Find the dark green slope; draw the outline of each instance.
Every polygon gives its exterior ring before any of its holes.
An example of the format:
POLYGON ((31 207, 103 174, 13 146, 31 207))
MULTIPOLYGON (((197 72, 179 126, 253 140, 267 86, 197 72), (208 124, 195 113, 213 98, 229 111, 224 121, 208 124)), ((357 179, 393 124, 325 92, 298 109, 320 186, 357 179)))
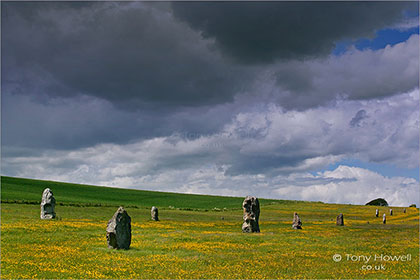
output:
MULTIPOLYGON (((127 207, 149 207, 154 206, 166 208, 172 207, 183 209, 199 209, 201 210, 219 208, 236 209, 240 208, 244 197, 229 197, 202 195, 185 194, 127 189, 104 187, 48 181, 18 178, 1 176, 1 199, 3 203, 12 202, 16 202, 20 203, 25 202, 36 203, 40 202, 42 193, 45 188, 50 188, 53 192, 58 204, 87 206, 85 205, 117 206, 121 205, 127 207)), ((263 205, 285 202, 278 200, 260 199, 260 203, 263 205)))

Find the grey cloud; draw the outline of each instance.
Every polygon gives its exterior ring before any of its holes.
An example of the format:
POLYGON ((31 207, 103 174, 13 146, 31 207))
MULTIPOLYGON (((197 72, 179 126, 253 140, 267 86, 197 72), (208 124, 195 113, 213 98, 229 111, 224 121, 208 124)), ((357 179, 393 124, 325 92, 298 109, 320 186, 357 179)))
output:
MULTIPOLYGON (((234 135, 245 127, 253 127, 268 126, 266 137, 257 139, 241 139, 239 146, 238 159, 232 169, 238 173, 253 170, 255 162, 261 161, 261 165, 254 172, 260 172, 263 165, 266 174, 271 170, 275 172, 283 172, 283 162, 288 166, 285 171, 299 170, 300 166, 306 166, 310 171, 311 165, 307 160, 328 156, 341 156, 357 158, 367 162, 387 163, 414 169, 418 164, 419 149, 418 138, 419 120, 418 89, 410 93, 390 97, 383 100, 342 102, 330 107, 322 107, 301 112, 295 111, 284 112, 275 107, 270 107, 258 113, 244 113, 236 118, 236 122, 227 130, 234 135), (355 117, 354 112, 360 111, 362 105, 369 118, 365 118, 362 125, 348 129, 348 125, 355 117), (259 121, 265 118, 271 121, 266 123, 259 121), (286 162, 284 158, 290 158, 286 162)), ((321 162, 324 166, 329 163, 321 162)), ((317 165, 317 160, 312 163, 317 165)))
MULTIPOLYGON (((314 171, 345 158, 356 158, 362 161, 392 164, 407 168, 415 168, 418 164, 418 136, 419 122, 418 91, 393 97, 380 101, 361 102, 348 101, 331 108, 321 108, 309 110, 304 112, 292 111, 285 112, 279 107, 272 105, 257 111, 253 110, 236 114, 232 121, 223 127, 220 133, 206 134, 191 138, 176 134, 169 137, 151 138, 120 145, 114 144, 98 145, 88 148, 76 150, 72 155, 85 155, 84 162, 78 165, 97 166, 112 160, 111 167, 117 170, 119 164, 129 163, 137 166, 131 170, 123 168, 125 176, 134 176, 135 174, 154 175, 165 173, 169 170, 181 170, 211 165, 224 166, 224 175, 229 176, 238 176, 242 174, 264 174, 269 177, 296 172, 314 171), (354 112, 360 111, 362 103, 369 117, 362 126, 358 126, 348 129, 349 122, 354 118, 354 112), (247 134, 247 127, 250 131, 266 129, 264 134, 247 134)), ((12 161, 15 156, 5 158, 12 161)))
POLYGON ((363 119, 367 118, 368 117, 366 111, 362 109, 363 110, 359 110, 356 114, 351 120, 349 124, 352 127, 358 126, 359 127, 363 119))
POLYGON ((173 2, 172 6, 176 16, 189 23, 191 27, 200 31, 205 38, 214 38, 219 46, 228 56, 241 63, 261 63, 272 62, 278 59, 286 59, 316 57, 329 54, 338 40, 365 37, 371 37, 376 30, 393 24, 402 20, 404 10, 418 11, 418 2, 379 2, 375 1, 369 2, 302 2, 270 1, 266 2, 173 2))
POLYGON ((49 3, 15 3, 2 3, 3 68, 8 69, 3 75, 2 80, 5 90, 14 93, 37 94, 39 98, 47 96, 60 96, 91 95, 105 99, 125 108, 149 107, 158 104, 159 108, 167 106, 187 106, 219 104, 233 101, 233 96, 245 87, 250 73, 243 69, 226 63, 214 48, 212 41, 203 39, 186 25, 178 22, 173 18, 165 3, 146 3, 142 2, 120 3, 99 3, 92 5, 49 3))
MULTIPOLYGON (((332 56, 304 61, 282 61, 263 66, 243 66, 227 60, 218 53, 218 46, 227 52, 217 34, 199 34, 199 28, 190 22, 192 27, 173 18, 169 3, 97 3, 90 5, 51 3, 2 3, 3 43, 3 70, 2 137, 6 171, 27 176, 57 171, 58 176, 67 176, 66 172, 82 178, 96 174, 106 182, 112 176, 130 180, 139 174, 154 176, 170 171, 214 164, 225 166, 223 173, 228 177, 263 174, 270 176, 317 170, 342 157, 351 156, 370 162, 391 163, 406 167, 418 166, 418 93, 398 94, 411 90, 418 85, 418 36, 412 36, 409 41, 378 51, 351 51, 339 57, 332 56), (77 150, 82 161, 36 161, 29 167, 30 161, 13 161, 17 158, 40 158, 39 154, 28 152, 27 147, 56 150, 77 150), (362 117, 354 114, 363 107, 369 117, 359 127, 356 121, 362 117), (115 149, 110 158, 100 158, 109 149, 115 149), (354 128, 347 129, 354 118, 354 128), (50 163, 53 169, 49 171, 45 163, 50 163), (104 147, 100 143, 114 143, 104 147)), ((314 48, 304 46, 293 53, 279 46, 280 42, 275 41, 280 53, 267 49, 267 56, 260 54, 261 49, 245 49, 237 59, 242 62, 242 56, 255 51, 255 62, 268 62, 289 54, 291 58, 321 55, 323 48, 337 38, 332 31, 321 36, 327 43, 314 42, 314 48)), ((359 36, 364 26, 368 32, 397 20, 401 11, 399 4, 390 3, 397 6, 392 12, 386 8, 373 11, 373 22, 357 25, 351 33, 341 26, 344 35, 359 36)), ((261 20, 257 12, 252 16, 247 9, 238 16, 249 15, 254 23, 261 20)), ((369 3, 344 3, 345 6, 368 7, 369 3)), ((201 5, 223 5, 219 3, 191 3, 202 10, 201 5)), ((255 26, 256 33, 272 38, 270 27, 265 35, 255 26)), ((308 20, 325 10, 314 8, 308 20)), ((55 157, 69 157, 68 152, 54 152, 55 157)), ((226 23, 226 37, 232 27, 221 17, 221 23, 226 23)), ((174 3, 175 14, 182 18, 177 6, 182 4, 174 3)), ((233 50, 242 39, 238 34, 238 40, 229 47, 233 50)), ((275 4, 262 3, 262 11, 275 4)), ((305 13, 300 14, 306 27, 305 13)), ((299 7, 292 17, 299 15, 299 7)), ((268 24, 275 19, 267 17, 268 24)), ((351 8, 348 15, 355 15, 351 8)))
POLYGON ((2 65, 3 69, 2 82, 3 101, 2 106, 2 143, 7 146, 31 147, 51 149, 69 149, 92 146, 98 143, 113 143, 124 144, 136 140, 167 136, 175 132, 183 134, 206 134, 218 132, 239 108, 231 103, 237 91, 251 82, 248 72, 225 63, 212 47, 211 41, 204 40, 186 25, 177 22, 171 15, 167 3, 153 3, 135 2, 129 3, 95 2, 87 3, 27 2, 2 3, 2 65))
POLYGON ((419 54, 418 35, 412 35, 407 41, 375 51, 370 50, 360 51, 353 49, 338 57, 331 55, 325 58, 306 61, 292 61, 285 63, 277 63, 261 74, 266 76, 266 84, 272 84, 264 91, 269 93, 270 99, 275 100, 284 107, 290 109, 305 109, 334 102, 340 99, 346 99, 355 100, 381 98, 409 91, 419 87, 419 54))
POLYGON ((395 26, 391 27, 401 31, 405 31, 410 29, 412 28, 419 27, 419 18, 418 16, 416 17, 412 17, 408 19, 401 21, 403 22, 397 23, 395 26))
POLYGON ((3 149, 1 154, 14 153, 14 147, 24 149, 28 154, 29 148, 44 149, 74 149, 93 146, 99 143, 108 143, 125 144, 136 141, 158 137, 166 137, 176 133, 187 140, 193 140, 204 135, 211 135, 217 132, 242 108, 232 104, 194 108, 187 108, 181 111, 173 111, 157 110, 153 108, 145 108, 140 111, 122 110, 105 100, 89 96, 82 96, 70 98, 56 98, 48 99, 42 102, 27 95, 12 95, 8 93, 2 93, 2 133, 1 137, 3 149))
POLYGON ((395 205, 411 204, 413 197, 418 197, 418 183, 415 179, 398 177, 388 178, 364 169, 342 166, 333 171, 327 171, 313 175, 307 173, 317 171, 344 158, 355 158, 365 162, 379 162, 409 168, 418 168, 419 148, 419 91, 389 97, 383 100, 363 101, 345 101, 332 107, 298 111, 285 111, 273 104, 249 109, 236 114, 232 121, 224 127, 220 133, 194 136, 190 138, 175 134, 171 136, 136 141, 126 144, 103 144, 66 151, 45 150, 41 153, 28 153, 26 147, 21 151, 15 147, 2 157, 2 173, 8 175, 124 187, 225 195, 239 195, 246 191, 262 197, 307 200, 321 200, 327 202, 364 204, 367 197, 386 196, 388 201, 395 205), (363 125, 348 129, 349 123, 363 107, 368 116, 363 125), (263 134, 247 134, 248 131, 264 131, 263 134))
MULTIPOLYGON (((270 175, 279 174, 282 167, 287 167, 292 169, 302 163, 305 158, 301 156, 291 156, 289 157, 277 155, 268 156, 266 155, 259 156, 253 155, 248 155, 239 153, 234 156, 230 162, 228 160, 227 164, 231 164, 231 166, 226 170, 225 174, 231 176, 236 176, 242 174, 259 174, 261 173, 270 175)), ((312 155, 307 155, 305 156, 309 157, 312 155)))
MULTIPOLYGON (((410 93, 391 97, 381 101, 376 100, 367 102, 347 101, 334 106, 302 111, 284 111, 274 104, 262 106, 258 104, 245 110, 241 107, 239 112, 230 107, 216 108, 203 115, 184 112, 181 116, 171 115, 160 118, 148 114, 151 124, 141 115, 113 110, 112 105, 83 100, 85 104, 75 103, 69 108, 59 106, 47 107, 21 106, 14 107, 3 105, 10 116, 14 116, 13 120, 3 124, 2 133, 4 170, 13 170, 6 161, 24 156, 38 158, 38 153, 31 155, 26 147, 32 147, 36 149, 75 149, 86 156, 86 166, 96 166, 98 160, 89 153, 90 147, 96 152, 99 143, 107 142, 119 144, 107 144, 116 150, 108 160, 141 164, 141 168, 134 169, 132 173, 151 174, 159 174, 171 170, 177 170, 212 164, 228 166, 224 170, 226 176, 237 176, 241 174, 264 174, 272 176, 294 172, 313 171, 322 168, 343 158, 357 158, 363 161, 392 164, 407 168, 415 168, 418 164, 418 136, 419 124, 418 91, 410 93), (347 129, 362 106, 369 116, 362 125, 347 129), (192 130, 180 130, 187 127, 183 123, 194 115, 197 123, 188 124, 192 130), (211 123, 212 118, 219 117, 223 119, 220 123, 211 123), (222 112, 233 112, 233 119, 229 121, 232 115, 222 116, 222 112), (19 116, 21 111, 26 110, 26 114, 19 116), (213 125, 215 132, 208 132, 213 125), (17 109, 14 114, 7 111, 17 109), (123 155, 121 150, 125 150, 127 155, 123 155), (156 120, 162 121, 156 126, 156 120), (196 129, 201 125, 202 131, 196 129), (163 135, 157 138, 157 134, 163 135)), ((106 148, 97 153, 109 154, 106 148)), ((25 161, 19 164, 30 164, 25 161)))
POLYGON ((357 181, 357 178, 354 177, 350 178, 342 178, 322 177, 316 177, 314 178, 304 178, 295 180, 295 183, 298 185, 300 183, 304 186, 310 186, 316 184, 322 184, 324 185, 333 183, 334 184, 346 182, 353 182, 357 181))
MULTIPOLYGON (((275 2, 253 3, 158 3, 133 2, 129 3, 100 2, 87 4, 77 3, 14 3, 2 3, 3 68, 2 83, 4 93, 31 95, 40 103, 48 103, 52 97, 92 96, 106 100, 124 110, 148 110, 165 115, 164 119, 194 107, 203 107, 229 103, 275 102, 288 109, 304 109, 326 104, 343 96, 350 99, 366 99, 386 96, 410 90, 418 84, 418 55, 415 37, 405 48, 401 46, 376 52, 357 52, 353 55, 301 61, 278 62, 267 65, 245 65, 228 60, 220 54, 219 49, 230 48, 238 55, 250 55, 251 59, 273 61, 278 57, 299 58, 307 55, 318 56, 318 52, 337 38, 336 33, 359 36, 399 20, 402 9, 411 7, 414 3, 348 3, 320 2, 298 3, 275 2), (257 40, 252 35, 265 37, 264 49, 251 43, 257 40), (297 39, 317 34, 316 40, 309 37, 295 47, 297 39), (285 22, 301 30, 299 37, 285 22), (233 42, 225 44, 221 38, 230 38, 233 42), (177 18, 185 19, 190 25, 180 22, 177 18), (328 12, 331 17, 320 17, 328 12), (224 14, 217 16, 222 7, 224 14), (281 37, 275 32, 285 32, 281 37)), ((200 131, 202 123, 194 126, 200 131)), ((152 117, 150 121, 163 119, 152 117)), ((164 136, 166 132, 154 136, 164 136)))
MULTIPOLYGON (((207 106, 236 102, 241 94, 247 93, 258 99, 261 95, 260 88, 264 82, 260 73, 274 72, 276 81, 271 92, 282 91, 279 97, 275 96, 283 107, 291 109, 317 106, 337 97, 347 84, 336 83, 336 88, 319 87, 317 80, 321 77, 321 87, 326 77, 319 73, 339 74, 340 70, 333 73, 315 61, 309 61, 308 68, 299 62, 289 62, 270 65, 245 65, 237 62, 272 62, 279 58, 317 57, 329 53, 335 41, 342 37, 367 36, 377 29, 399 21, 403 10, 419 4, 414 2, 402 3, 326 2, 200 3, 93 2, 89 3, 11 2, 2 4, 2 68, 9 70, 2 73, 3 92, 36 96, 38 102, 46 102, 53 96, 72 97, 76 95, 89 95, 107 100, 123 109, 153 108, 167 114, 183 110, 187 107, 207 106), (230 60, 220 54, 220 50, 237 57, 236 62, 230 60)), ((403 66, 412 69, 403 53, 401 58, 394 55, 395 61, 381 64, 374 80, 381 80, 398 70, 404 73, 399 81, 394 77, 388 84, 365 89, 366 83, 361 83, 360 88, 348 94, 352 98, 373 98, 411 89, 416 73, 401 70, 403 66), (402 67, 388 67, 391 62, 402 67)), ((348 61, 333 62, 343 64, 333 71, 345 69, 345 75, 353 75, 359 70, 345 68, 348 61)), ((368 59, 369 53, 360 59, 368 59)), ((369 68, 371 74, 377 69, 369 68)), ((339 83, 345 77, 338 77, 339 83)))
MULTIPOLYGON (((73 99, 53 99, 46 103, 35 102, 25 95, 11 96, 7 93, 2 95, 2 146, 7 147, 2 149, 2 153, 8 153, 9 147, 22 147, 42 149, 61 149, 65 150, 95 145, 99 141, 104 142, 125 143, 135 136, 131 129, 148 126, 134 114, 118 111, 108 102, 88 97, 73 99), (126 126, 122 126, 123 123, 130 123, 126 126)), ((148 129, 137 131, 137 137, 147 137, 148 129)))

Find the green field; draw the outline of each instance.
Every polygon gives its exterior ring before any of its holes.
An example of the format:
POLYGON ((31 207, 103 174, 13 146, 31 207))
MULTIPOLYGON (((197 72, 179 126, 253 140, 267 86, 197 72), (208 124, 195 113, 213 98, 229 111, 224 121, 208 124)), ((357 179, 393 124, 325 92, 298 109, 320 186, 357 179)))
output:
MULTIPOLYGON (((57 201, 60 205, 79 206, 117 206, 148 208, 155 206, 161 208, 175 208, 187 210, 203 210, 216 208, 241 209, 241 204, 244 198, 186 194, 148 191, 103 187, 75 184, 17 178, 1 176, 1 181, 2 185, 1 198, 2 202, 35 203, 39 204, 41 200, 41 195, 44 189, 48 187, 52 190, 57 201)), ((272 203, 279 203, 282 201, 274 200, 261 199, 260 202, 263 206, 272 203)))
POLYGON ((389 217, 386 226, 374 214, 377 207, 381 213, 389 213, 389 207, 361 206, 278 200, 261 200, 260 234, 245 234, 241 232, 242 216, 241 204, 244 198, 190 195, 118 189, 3 177, 1 183, 1 274, 2 278, 62 278, 93 279, 114 278, 173 279, 257 279, 348 278, 419 279, 419 212, 417 208, 407 208, 407 213, 403 214, 403 208, 393 207, 394 215, 389 217), (124 206, 132 219, 132 241, 130 250, 112 250, 107 248, 105 233, 106 224, 120 205, 124 206), (51 188, 57 201, 56 212, 59 219, 48 221, 39 219, 41 191, 47 187, 51 188), (303 230, 292 230, 291 225, 294 211, 299 213, 303 223, 303 230), (160 222, 150 221, 150 208, 153 204, 159 208, 160 222), (334 224, 338 213, 344 213, 345 227, 339 227, 334 224), (352 260, 357 256, 372 257, 366 263, 362 259, 352 260), (343 257, 338 263, 333 260, 335 253, 343 257), (381 256, 388 260, 373 260, 381 256))

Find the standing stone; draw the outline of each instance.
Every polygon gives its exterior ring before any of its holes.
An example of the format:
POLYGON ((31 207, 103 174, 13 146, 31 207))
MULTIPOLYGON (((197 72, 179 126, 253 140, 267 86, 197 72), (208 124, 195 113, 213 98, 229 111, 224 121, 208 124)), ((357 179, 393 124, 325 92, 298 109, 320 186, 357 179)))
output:
POLYGON ((340 226, 344 226, 344 218, 342 213, 340 213, 337 217, 336 225, 340 226))
POLYGON ((391 208, 390 210, 390 216, 394 215, 393 214, 393 210, 391 208))
POLYGON ((158 207, 157 209, 154 205, 151 209, 151 219, 155 221, 159 221, 158 214, 158 207))
POLYGON ((379 215, 379 211, 380 210, 376 209, 376 217, 380 216, 379 215))
POLYGON ((119 207, 113 216, 108 222, 106 232, 107 230, 107 236, 106 234, 107 239, 108 247, 115 249, 129 249, 131 241, 131 218, 123 207, 119 207))
POLYGON ((294 214, 294 215, 292 227, 294 229, 302 229, 302 223, 296 211, 294 214))
POLYGON ((406 213, 406 208, 404 208, 403 213, 406 213))
POLYGON ((383 224, 386 224, 386 215, 384 212, 383 217, 383 224))
POLYGON ((40 203, 41 209, 40 218, 43 219, 52 219, 56 217, 55 208, 55 199, 53 195, 53 192, 48 188, 47 188, 43 191, 41 205, 40 203))
POLYGON ((257 198, 252 196, 247 196, 243 202, 243 219, 244 221, 242 227, 242 231, 247 233, 252 232, 260 232, 259 225, 259 221, 260 209, 259 202, 257 198))

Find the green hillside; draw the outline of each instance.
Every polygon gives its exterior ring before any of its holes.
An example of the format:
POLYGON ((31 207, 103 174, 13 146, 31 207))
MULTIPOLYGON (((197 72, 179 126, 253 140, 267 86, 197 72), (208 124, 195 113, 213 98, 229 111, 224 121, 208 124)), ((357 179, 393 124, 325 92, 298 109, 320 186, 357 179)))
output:
MULTIPOLYGON (((147 207, 156 206, 162 208, 197 209, 209 209, 219 208, 236 209, 240 208, 244 197, 229 197, 202 195, 198 195, 151 191, 136 190, 95 186, 47 181, 9 177, 1 176, 1 198, 2 202, 19 202, 40 203, 42 193, 45 188, 50 188, 53 192, 58 204, 65 205, 98 206, 117 206, 121 205, 127 207, 147 207)), ((279 200, 260 199, 261 206, 274 203, 283 203, 279 200)), ((248 195, 244 193, 244 196, 248 195)))

